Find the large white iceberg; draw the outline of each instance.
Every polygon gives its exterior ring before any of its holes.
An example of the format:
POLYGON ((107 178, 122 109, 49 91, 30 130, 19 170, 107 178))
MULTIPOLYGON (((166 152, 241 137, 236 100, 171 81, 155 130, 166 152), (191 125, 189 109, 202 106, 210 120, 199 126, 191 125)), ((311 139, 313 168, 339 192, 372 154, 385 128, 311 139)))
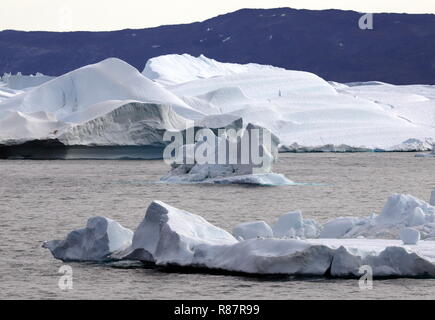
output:
POLYGON ((85 228, 70 232, 64 240, 55 240, 44 242, 43 247, 49 249, 55 258, 64 261, 102 261, 111 260, 110 256, 115 252, 126 249, 132 243, 133 231, 123 227, 117 222, 104 217, 95 217, 89 219, 85 228))
MULTIPOLYGON (((229 233, 213 225, 201 217, 173 207, 159 201, 154 201, 148 208, 144 219, 134 233, 131 245, 125 248, 131 239, 131 233, 117 225, 118 234, 115 246, 110 246, 112 232, 108 231, 106 219, 100 218, 94 223, 89 223, 88 228, 71 233, 63 242, 48 242, 44 246, 50 249, 56 258, 64 260, 78 260, 101 261, 109 259, 137 260, 162 266, 172 266, 195 267, 254 274, 329 275, 337 277, 357 277, 361 266, 371 266, 374 276, 426 276, 435 277, 435 241, 422 241, 414 245, 404 245, 401 240, 364 239, 285 239, 267 238, 271 231, 263 223, 239 225, 235 233, 240 235, 239 240, 229 233), (247 240, 242 239, 242 233, 247 240)), ((292 225, 301 220, 291 215, 284 218, 292 225)))
POLYGON ((399 151, 412 150, 416 147, 426 151, 428 147, 423 143, 419 146, 409 141, 424 141, 428 137, 434 136, 435 131, 433 124, 435 113, 435 88, 431 86, 398 86, 380 83, 361 83, 346 85, 327 82, 312 73, 285 70, 268 66, 227 64, 208 59, 202 56, 197 58, 187 55, 167 55, 151 59, 143 73, 160 83, 184 101, 206 114, 215 113, 228 113, 243 117, 245 122, 252 122, 267 128, 279 137, 283 146, 298 145, 300 150, 306 149, 329 150, 370 150, 399 151))
MULTIPOLYGON (((83 67, 14 95, 7 99, 0 100, 0 144, 16 144, 31 140, 56 139, 67 145, 147 145, 149 140, 153 141, 157 130, 149 130, 149 127, 162 130, 183 129, 185 124, 181 125, 180 120, 185 116, 194 119, 202 118, 203 114, 194 110, 173 94, 142 75, 133 67, 118 59, 108 59, 99 63, 83 67)), ((161 137, 158 142, 162 142, 161 137)))
MULTIPOLYGON (((427 151, 431 147, 424 141, 435 136, 435 87, 422 85, 398 86, 378 82, 343 84, 328 82, 311 73, 255 64, 240 65, 220 62, 201 56, 197 58, 189 55, 166 55, 149 60, 142 74, 130 65, 118 59, 108 59, 96 64, 83 67, 53 79, 43 76, 7 76, 0 83, 0 144, 20 144, 27 141, 60 138, 60 134, 68 130, 68 135, 61 136, 70 144, 89 145, 105 143, 110 146, 120 142, 135 144, 137 131, 132 128, 116 131, 109 120, 115 112, 122 114, 120 128, 126 127, 131 119, 139 120, 137 110, 128 111, 130 102, 168 106, 179 116, 200 122, 205 119, 211 127, 217 127, 218 116, 243 118, 243 123, 252 123, 268 129, 281 140, 281 151, 301 152, 308 151, 328 151, 337 152, 378 150, 387 151, 427 151), (95 131, 97 121, 102 127, 103 132, 95 131), (116 104, 121 110, 115 111, 116 104)), ((142 112, 142 121, 148 121, 148 116, 142 112)))

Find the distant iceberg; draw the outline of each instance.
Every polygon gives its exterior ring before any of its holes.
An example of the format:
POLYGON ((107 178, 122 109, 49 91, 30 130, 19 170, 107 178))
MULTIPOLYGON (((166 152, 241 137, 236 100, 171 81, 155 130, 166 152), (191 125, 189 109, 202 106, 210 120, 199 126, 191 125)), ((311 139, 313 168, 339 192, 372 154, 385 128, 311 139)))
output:
MULTIPOLYGON (((377 82, 342 84, 327 81, 309 72, 293 71, 266 65, 222 63, 203 56, 195 57, 188 55, 166 55, 150 59, 142 73, 122 60, 112 58, 74 70, 59 77, 14 75, 5 75, 0 82, 0 157, 31 157, 37 151, 25 149, 25 143, 31 143, 35 146, 56 144, 65 145, 67 150, 72 150, 74 159, 79 158, 82 152, 101 158, 129 157, 124 150, 114 154, 100 147, 133 146, 150 147, 149 141, 157 140, 157 144, 163 144, 154 130, 147 131, 149 127, 171 130, 167 120, 180 118, 205 124, 209 127, 219 127, 214 121, 221 121, 225 118, 240 118, 245 122, 266 128, 280 139, 280 152, 350 152, 373 151, 426 151, 430 149, 424 142, 426 138, 435 136, 435 90, 433 86, 416 85, 412 86, 398 86, 377 82), (160 113, 169 115, 160 119, 155 112, 145 112, 151 105, 161 109, 160 113), (96 148, 91 151, 81 147, 96 148)), ((48 147, 39 153, 61 158, 62 154, 48 147)))
POLYGON ((433 141, 430 142, 432 151, 433 152, 429 153, 417 154, 416 157, 435 157, 435 142, 433 141))

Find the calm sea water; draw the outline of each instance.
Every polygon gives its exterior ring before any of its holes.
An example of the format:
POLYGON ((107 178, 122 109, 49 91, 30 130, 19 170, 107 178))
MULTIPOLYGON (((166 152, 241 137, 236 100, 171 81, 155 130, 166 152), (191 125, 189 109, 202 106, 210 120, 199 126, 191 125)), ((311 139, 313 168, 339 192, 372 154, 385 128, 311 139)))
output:
POLYGON ((123 265, 69 263, 73 269, 73 290, 61 291, 58 286, 58 269, 64 264, 54 259, 41 245, 44 240, 63 238, 72 229, 83 227, 90 216, 102 215, 116 220, 133 230, 143 218, 145 210, 152 200, 162 200, 172 205, 201 215, 212 223, 229 230, 238 223, 261 219, 273 223, 279 215, 300 208, 306 218, 314 218, 321 222, 340 216, 365 216, 380 211, 388 196, 393 193, 408 193, 427 200, 435 186, 435 160, 428 158, 416 158, 410 153, 364 153, 360 154, 283 154, 274 170, 302 185, 282 187, 211 186, 197 185, 170 185, 154 183, 169 169, 162 161, 0 161, 0 299, 7 299, 190 299, 378 299, 435 299, 435 279, 396 279, 375 281, 373 290, 360 291, 357 280, 345 280, 318 278, 269 277, 252 277, 197 273, 145 267, 140 264, 123 265))

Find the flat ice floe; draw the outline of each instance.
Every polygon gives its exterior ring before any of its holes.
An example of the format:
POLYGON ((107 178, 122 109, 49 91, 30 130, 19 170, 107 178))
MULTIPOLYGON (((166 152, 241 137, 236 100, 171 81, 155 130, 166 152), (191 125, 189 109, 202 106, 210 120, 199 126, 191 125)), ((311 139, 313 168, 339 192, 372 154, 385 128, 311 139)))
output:
MULTIPOLYGON (((95 261, 124 260, 137 260, 162 266, 171 266, 196 267, 253 274, 261 274, 314 275, 340 277, 358 277, 362 266, 370 266, 375 277, 413 277, 422 276, 435 277, 435 241, 411 239, 418 233, 414 228, 411 233, 401 236, 407 243, 416 243, 408 246, 403 240, 371 239, 323 239, 277 238, 276 235, 295 237, 295 231, 310 226, 311 232, 320 226, 311 221, 304 221, 299 213, 288 214, 279 220, 272 230, 264 221, 243 224, 235 227, 232 235, 226 231, 213 225, 200 216, 178 209, 159 201, 155 201, 148 207, 144 219, 132 235, 119 225, 115 225, 117 244, 111 247, 114 232, 107 229, 107 219, 100 218, 85 229, 73 232, 63 241, 52 241, 45 244, 46 248, 50 249, 55 257, 62 260, 95 261), (286 232, 285 224, 294 231, 291 235, 286 232), (94 228, 95 224, 103 227, 94 228)), ((400 202, 402 208, 408 208, 410 199, 400 202)), ((398 217, 403 218, 403 211, 390 219, 397 222, 398 217)), ((390 215, 385 213, 384 218, 390 215)))

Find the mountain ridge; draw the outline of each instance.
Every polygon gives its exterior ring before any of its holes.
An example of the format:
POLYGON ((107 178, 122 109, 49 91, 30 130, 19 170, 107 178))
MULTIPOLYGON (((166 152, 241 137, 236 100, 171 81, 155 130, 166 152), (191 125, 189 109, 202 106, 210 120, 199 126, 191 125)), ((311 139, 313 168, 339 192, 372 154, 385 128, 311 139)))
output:
POLYGON ((367 81, 374 80, 397 84, 435 84, 435 14, 401 14, 379 13, 374 15, 374 30, 359 30, 358 21, 362 13, 332 9, 326 10, 314 10, 283 8, 271 9, 243 9, 199 22, 177 25, 168 25, 143 29, 127 29, 115 31, 88 31, 58 32, 5 30, 0 32, 0 75, 6 72, 41 73, 57 76, 87 64, 94 63, 110 57, 120 58, 142 71, 147 60, 153 57, 173 53, 187 53, 197 56, 201 54, 223 62, 268 64, 288 69, 312 72, 328 80, 342 82, 367 81))

